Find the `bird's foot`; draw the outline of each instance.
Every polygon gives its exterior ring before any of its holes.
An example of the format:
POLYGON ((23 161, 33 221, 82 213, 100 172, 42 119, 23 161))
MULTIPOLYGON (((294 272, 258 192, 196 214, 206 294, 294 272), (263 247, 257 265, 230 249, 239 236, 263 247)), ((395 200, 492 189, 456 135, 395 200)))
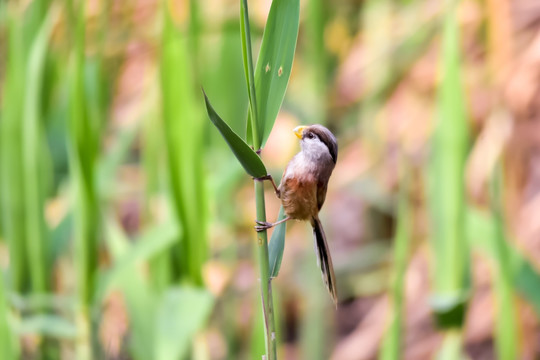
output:
POLYGON ((273 224, 268 222, 258 221, 254 221, 259 225, 257 225, 254 227, 257 232, 261 232, 273 227, 275 225, 273 224))
POLYGON ((282 198, 280 196, 280 191, 273 178, 271 175, 264 175, 266 176, 258 177, 254 177, 252 178, 256 181, 261 181, 270 180, 273 187, 275 193, 278 198, 282 198))

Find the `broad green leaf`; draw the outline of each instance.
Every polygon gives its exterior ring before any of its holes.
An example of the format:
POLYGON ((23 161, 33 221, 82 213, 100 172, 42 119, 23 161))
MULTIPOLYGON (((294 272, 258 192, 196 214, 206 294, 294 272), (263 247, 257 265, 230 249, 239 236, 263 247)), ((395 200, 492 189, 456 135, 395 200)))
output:
MULTIPOLYGON (((279 272, 282 260, 285 245, 286 221, 276 226, 272 234, 271 239, 269 243, 269 257, 270 277, 277 277, 279 272)), ((284 208, 281 206, 279 211, 278 220, 279 221, 285 218, 284 208)))
POLYGON ((158 360, 183 359, 189 350, 194 336, 204 325, 212 309, 214 301, 212 296, 207 290, 191 287, 183 287, 171 288, 164 293, 157 311, 156 326, 156 339, 154 359, 158 360))
POLYGON ((266 169, 262 161, 252 148, 228 126, 219 116, 215 111, 209 101, 209 100, 203 90, 207 110, 209 118, 219 131, 242 166, 248 174, 256 178, 265 176, 267 173, 266 169))
POLYGON ((258 115, 256 120, 261 147, 263 147, 272 129, 283 100, 291 73, 298 33, 300 4, 300 0, 274 0, 271 6, 263 36, 259 55, 255 71, 255 85, 258 115))

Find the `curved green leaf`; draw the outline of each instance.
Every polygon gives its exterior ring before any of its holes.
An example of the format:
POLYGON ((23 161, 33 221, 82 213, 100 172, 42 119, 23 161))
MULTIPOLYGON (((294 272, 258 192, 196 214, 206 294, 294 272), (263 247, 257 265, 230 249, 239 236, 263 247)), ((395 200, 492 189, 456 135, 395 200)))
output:
MULTIPOLYGON (((279 272, 282 260, 284 250, 284 246, 286 227, 286 222, 283 222, 275 227, 274 231, 273 231, 269 245, 269 254, 270 276, 276 278, 279 272)), ((283 206, 281 205, 277 222, 285 218, 283 206)))
POLYGON ((272 129, 283 100, 291 72, 298 34, 300 5, 298 0, 273 0, 265 28, 260 51, 255 71, 255 86, 257 101, 257 110, 258 114, 257 121, 261 147, 264 145, 272 129))
POLYGON ((219 116, 212 107, 206 94, 203 89, 207 111, 209 118, 219 131, 242 166, 248 174, 254 177, 262 177, 268 174, 261 159, 250 146, 227 125, 219 116))

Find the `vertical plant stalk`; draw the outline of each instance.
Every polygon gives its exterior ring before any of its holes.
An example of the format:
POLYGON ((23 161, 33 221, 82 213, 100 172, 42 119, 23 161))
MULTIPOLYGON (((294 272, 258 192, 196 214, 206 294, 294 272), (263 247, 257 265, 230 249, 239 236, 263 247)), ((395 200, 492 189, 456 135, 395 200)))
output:
POLYGON ((25 229, 26 219, 24 205, 24 174, 22 148, 22 121, 23 97, 19 95, 24 92, 25 75, 24 58, 23 24, 10 14, 7 18, 7 36, 6 41, 7 57, 4 79, 2 86, 2 118, 0 122, 0 140, 1 154, 0 161, 1 193, 2 191, 0 218, 4 238, 6 239, 9 247, 10 261, 10 281, 13 291, 22 293, 28 290, 30 279, 30 274, 26 248, 25 229))
POLYGON ((35 35, 30 50, 27 66, 27 86, 25 96, 25 105, 23 111, 23 159, 25 168, 24 185, 26 194, 25 201, 27 220, 27 247, 31 273, 32 289, 33 293, 44 293, 48 288, 47 269, 48 269, 46 249, 48 241, 46 227, 44 220, 45 197, 43 193, 44 171, 43 163, 48 163, 45 159, 48 149, 43 143, 43 133, 39 101, 43 98, 41 93, 44 73, 44 66, 49 36, 52 30, 54 18, 58 12, 52 9, 35 35))
POLYGON ((470 286, 470 268, 469 248, 465 238, 465 219, 464 214, 465 200, 464 176, 468 147, 468 127, 465 101, 462 95, 460 47, 460 31, 456 13, 457 2, 447 0, 442 38, 441 79, 439 87, 437 121, 433 137, 433 154, 430 166, 430 192, 429 196, 432 222, 433 278, 434 293, 431 297, 431 305, 439 328, 443 329, 445 339, 439 354, 442 358, 461 358, 462 332, 468 301, 470 286))
POLYGON ((203 282, 201 268, 207 257, 206 214, 206 200, 203 169, 202 148, 202 121, 193 121, 202 115, 193 95, 194 74, 192 59, 189 53, 189 35, 177 29, 167 4, 163 2, 163 20, 162 51, 160 63, 160 79, 165 136, 171 190, 175 215, 183 230, 180 243, 172 260, 177 262, 177 274, 173 274, 179 280, 186 280, 195 285, 202 286, 203 282))
POLYGON ((502 189, 504 189, 503 182, 502 165, 500 162, 495 168, 492 180, 490 185, 491 189, 491 205, 495 228, 495 233, 493 238, 495 254, 495 276, 493 280, 496 307, 495 328, 495 341, 498 358, 503 359, 512 359, 519 358, 518 343, 519 331, 517 311, 517 306, 515 298, 515 288, 510 256, 506 243, 503 210, 503 196, 502 189))
MULTIPOLYGON (((267 231, 257 232, 257 249, 259 264, 259 270, 262 306, 265 329, 265 337, 266 359, 271 360, 277 359, 274 311, 271 281, 269 267, 269 256, 267 231)), ((259 155, 261 146, 259 134, 260 127, 258 122, 253 64, 251 45, 251 41, 247 0, 241 0, 241 26, 244 37, 242 43, 242 47, 244 55, 244 64, 247 80, 248 78, 248 90, 252 127, 251 125, 253 146, 259 155)), ((264 185, 262 181, 254 180, 254 186, 256 201, 256 220, 266 222, 264 185)))
MULTIPOLYGON (((384 360, 400 359, 402 350, 403 332, 403 324, 405 305, 405 295, 404 291, 408 257, 410 245, 411 233, 413 219, 411 214, 412 210, 408 197, 409 193, 410 174, 408 166, 405 164, 402 168, 402 172, 400 184, 397 217, 397 226, 394 238, 394 268, 392 272, 392 280, 390 291, 391 303, 390 320, 388 328, 384 337, 381 350, 379 353, 379 359, 384 360)), ((402 156, 402 163, 405 163, 405 156, 402 156)))
MULTIPOLYGON (((257 232, 257 244, 259 263, 261 293, 261 297, 265 327, 266 352, 270 360, 276 359, 276 343, 275 324, 272 291, 271 279, 269 275, 269 259, 267 231, 257 232)), ((256 213, 258 221, 266 221, 264 187, 263 181, 256 181, 254 185, 256 200, 256 213)))
POLYGON ((95 122, 99 120, 90 114, 84 74, 86 60, 85 55, 85 1, 71 3, 71 21, 75 29, 73 37, 72 52, 69 63, 70 80, 69 85, 70 90, 69 113, 69 153, 70 171, 73 177, 75 217, 74 221, 75 227, 74 241, 78 294, 77 326, 80 333, 76 347, 77 359, 93 359, 94 333, 92 327, 91 309, 94 291, 97 268, 99 221, 99 210, 95 178, 95 165, 98 147, 98 128, 95 122))

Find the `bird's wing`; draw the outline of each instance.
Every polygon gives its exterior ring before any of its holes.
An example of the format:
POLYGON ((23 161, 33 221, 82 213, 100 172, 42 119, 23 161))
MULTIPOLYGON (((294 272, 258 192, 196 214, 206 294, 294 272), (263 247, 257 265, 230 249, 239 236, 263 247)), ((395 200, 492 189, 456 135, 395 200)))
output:
POLYGON ((283 190, 283 185, 286 179, 285 179, 290 162, 289 162, 285 168, 283 172, 282 177, 280 181, 280 183, 278 187, 278 197, 281 198, 282 198, 281 194, 282 188, 283 190))
POLYGON ((318 209, 319 211, 322 207, 322 206, 324 203, 327 191, 327 183, 322 183, 324 182, 319 181, 317 185, 317 201, 318 209))

